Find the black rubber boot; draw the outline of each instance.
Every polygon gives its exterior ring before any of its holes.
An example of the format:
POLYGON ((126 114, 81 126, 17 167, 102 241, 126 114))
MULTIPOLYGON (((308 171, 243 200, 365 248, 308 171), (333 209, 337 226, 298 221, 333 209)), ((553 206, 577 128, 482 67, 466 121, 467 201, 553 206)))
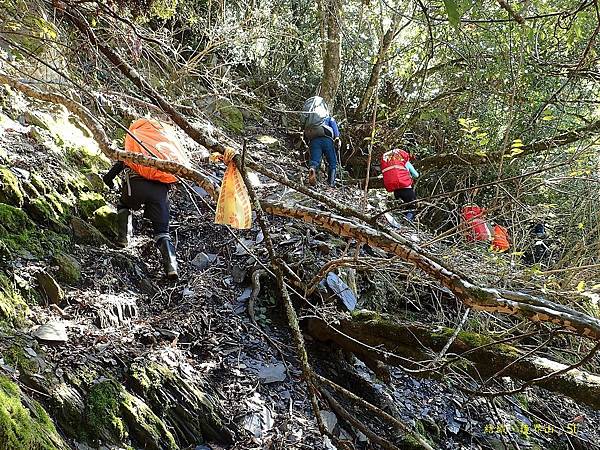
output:
POLYGON ((124 248, 128 246, 128 241, 131 230, 131 221, 130 219, 131 215, 129 209, 124 208, 117 211, 117 238, 115 243, 119 246, 124 248))
POLYGON ((178 279, 177 263, 176 258, 175 249, 172 243, 169 238, 163 237, 156 244, 160 251, 162 257, 164 270, 167 278, 172 279, 178 279))
POLYGON ((334 167, 333 169, 329 169, 328 176, 328 182, 329 186, 334 187, 335 187, 335 184, 336 170, 334 167))

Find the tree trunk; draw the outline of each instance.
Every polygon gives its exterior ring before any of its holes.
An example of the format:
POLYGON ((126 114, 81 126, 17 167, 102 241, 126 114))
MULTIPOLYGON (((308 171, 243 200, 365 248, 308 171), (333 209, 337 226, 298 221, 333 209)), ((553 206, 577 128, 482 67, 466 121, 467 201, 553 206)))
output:
MULTIPOLYGON (((389 317, 369 311, 361 311, 353 315, 352 319, 344 319, 335 324, 328 324, 320 319, 307 319, 308 330, 312 337, 323 342, 333 342, 345 350, 354 353, 359 359, 369 361, 378 360, 388 364, 413 369, 422 369, 423 365, 418 363, 432 360, 432 352, 440 352, 453 334, 454 330, 449 328, 435 328, 419 323, 404 323, 393 320, 389 317)), ((503 376, 508 376, 525 381, 549 375, 568 366, 547 359, 535 356, 525 356, 526 353, 511 345, 501 344, 495 345, 490 337, 471 332, 461 331, 449 347, 449 353, 460 355, 473 363, 466 369, 477 377, 490 377, 501 371, 503 376)), ((600 376, 574 369, 567 372, 540 382, 535 385, 567 396, 598 409, 600 408, 600 376)), ((432 378, 444 376, 437 370, 414 373, 410 375, 432 378)))
POLYGON ((380 40, 380 45, 376 61, 371 70, 370 77, 363 95, 355 112, 355 117, 360 118, 365 113, 370 103, 378 84, 382 68, 388 51, 394 39, 397 35, 400 29, 401 17, 399 14, 395 14, 392 20, 392 23, 389 28, 380 40))
POLYGON ((321 95, 332 109, 341 76, 341 39, 340 35, 341 11, 341 0, 333 0, 327 4, 325 11, 326 16, 324 19, 327 24, 327 42, 325 48, 325 53, 323 59, 323 76, 321 86, 321 95))

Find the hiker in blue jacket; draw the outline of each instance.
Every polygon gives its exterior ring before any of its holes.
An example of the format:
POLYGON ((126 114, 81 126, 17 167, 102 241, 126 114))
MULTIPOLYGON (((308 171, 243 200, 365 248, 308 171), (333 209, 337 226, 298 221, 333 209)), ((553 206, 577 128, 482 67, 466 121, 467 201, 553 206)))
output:
POLYGON ((331 187, 335 187, 335 180, 337 165, 336 149, 339 149, 341 144, 340 137, 340 133, 335 119, 329 115, 326 105, 320 97, 314 97, 306 101, 308 102, 312 100, 312 111, 314 111, 314 99, 324 105, 323 110, 327 112, 327 116, 320 120, 318 124, 309 124, 307 120, 304 125, 304 139, 310 147, 310 165, 308 179, 309 184, 313 186, 316 185, 318 169, 320 165, 324 153, 328 163, 328 183, 331 187))

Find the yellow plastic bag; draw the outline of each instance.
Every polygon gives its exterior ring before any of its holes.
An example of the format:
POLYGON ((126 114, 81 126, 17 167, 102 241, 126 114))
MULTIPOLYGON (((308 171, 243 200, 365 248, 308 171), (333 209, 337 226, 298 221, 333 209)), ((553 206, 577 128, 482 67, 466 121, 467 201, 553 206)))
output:
POLYGON ((250 198, 241 174, 238 170, 233 160, 236 153, 234 149, 227 147, 224 155, 217 153, 210 154, 210 162, 223 161, 227 166, 221 185, 221 189, 217 204, 215 219, 215 223, 229 225, 234 228, 241 229, 247 229, 251 227, 252 221, 252 214, 250 198))

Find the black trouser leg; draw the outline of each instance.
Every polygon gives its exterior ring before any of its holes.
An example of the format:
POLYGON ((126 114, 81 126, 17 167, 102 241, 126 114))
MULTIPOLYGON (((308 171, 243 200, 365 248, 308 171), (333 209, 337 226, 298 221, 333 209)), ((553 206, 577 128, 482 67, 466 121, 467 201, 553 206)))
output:
MULTIPOLYGON (((394 196, 397 200, 401 199, 404 203, 408 203, 416 201, 416 193, 413 187, 409 188, 398 189, 394 191, 394 196)), ((415 213, 413 208, 405 212, 405 216, 409 221, 413 220, 415 213)), ((412 207, 417 207, 413 203, 412 207)))

